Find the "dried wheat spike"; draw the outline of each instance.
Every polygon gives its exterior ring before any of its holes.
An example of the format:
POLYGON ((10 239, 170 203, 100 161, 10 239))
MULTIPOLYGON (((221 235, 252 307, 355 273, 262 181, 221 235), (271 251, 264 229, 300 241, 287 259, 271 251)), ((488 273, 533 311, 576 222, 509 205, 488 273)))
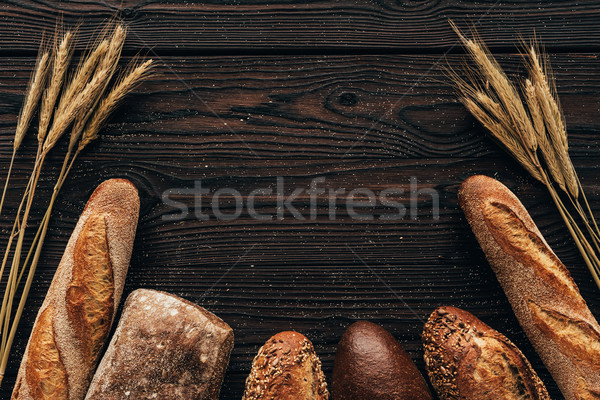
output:
POLYGON ((42 95, 44 86, 47 79, 50 55, 48 51, 44 51, 38 58, 35 69, 29 84, 28 87, 25 101, 20 113, 14 139, 14 150, 16 151, 20 146, 25 136, 28 127, 42 95))
POLYGON ((53 59, 52 72, 49 81, 49 85, 43 95, 42 104, 40 112, 38 134, 38 142, 43 143, 46 137, 56 102, 60 93, 72 55, 73 49, 73 42, 74 36, 71 31, 67 31, 58 45, 58 32, 56 32, 53 59))
POLYGON ((143 80, 149 76, 153 64, 153 60, 147 60, 141 64, 129 68, 127 73, 123 76, 104 99, 100 103, 83 133, 81 141, 79 145, 79 152, 91 142, 97 138, 100 130, 108 118, 125 96, 135 89, 143 80))

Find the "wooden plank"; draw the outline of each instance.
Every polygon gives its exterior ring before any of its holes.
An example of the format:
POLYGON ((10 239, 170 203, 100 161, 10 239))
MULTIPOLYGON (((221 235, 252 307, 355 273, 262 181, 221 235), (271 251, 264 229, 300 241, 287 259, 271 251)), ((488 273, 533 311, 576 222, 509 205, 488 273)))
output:
MULTIPOLYGON (((42 260, 0 397, 8 397, 32 323, 84 203, 97 184, 110 177, 128 177, 141 190, 142 215, 125 292, 144 287, 170 291, 200 303, 226 320, 235 329, 236 345, 221 398, 240 398, 251 361, 261 343, 278 330, 297 329, 312 338, 330 376, 336 344, 345 328, 356 319, 370 319, 393 331, 422 369, 419 335, 423 320, 437 305, 450 304, 471 310, 515 341, 525 352, 557 398, 558 392, 519 328, 505 298, 458 207, 455 193, 460 182, 475 172, 494 176, 515 190, 531 212, 552 247, 569 267, 594 313, 600 313, 597 291, 543 188, 525 176, 522 170, 490 141, 454 99, 451 90, 440 82, 444 78, 434 56, 367 56, 167 57, 156 75, 126 102, 100 140, 83 154, 58 200, 42 260), (162 202, 166 190, 192 187, 199 181, 213 192, 220 188, 234 188, 246 198, 256 188, 276 189, 277 176, 284 180, 287 195, 295 188, 304 189, 294 204, 307 220, 295 219, 289 211, 277 219, 278 201, 274 193, 256 197, 256 211, 275 217, 269 220, 254 220, 246 207, 235 221, 211 219, 202 222, 192 214, 181 220, 164 220, 178 209, 162 202), (311 220, 311 198, 306 192, 314 178, 324 178, 321 188, 366 188, 379 196, 383 189, 396 188, 410 191, 410 177, 415 177, 421 188, 435 189, 440 197, 440 219, 432 218, 432 199, 422 195, 417 204, 417 219, 386 220, 379 217, 393 210, 380 204, 365 211, 376 216, 375 220, 355 220, 338 204, 338 218, 331 220, 328 199, 320 197, 311 220)), ((600 214, 600 188, 598 184, 598 122, 600 66, 596 57, 567 54, 552 58, 559 75, 559 90, 570 128, 573 159, 596 212, 600 214)), ((0 177, 6 172, 12 134, 32 60, 27 58, 0 59, 0 177)), ((29 137, 15 170, 15 191, 23 188, 34 152, 33 138, 29 137)), ((55 152, 40 186, 39 199, 48 197, 64 146, 55 152)), ((224 196, 218 209, 233 214, 237 204, 224 196)), ((511 72, 517 71, 518 56, 506 56, 501 61, 511 72)), ((32 224, 38 222, 44 207, 43 201, 35 202, 32 224)), ((192 209, 196 199, 188 192, 176 198, 192 209)), ((0 219, 0 243, 4 243, 9 219, 0 219)), ((5 216, 17 206, 18 194, 8 200, 5 216)), ((399 202, 410 202, 406 193, 392 197, 399 202)))
POLYGON ((246 0, 226 3, 207 1, 188 0, 139 2, 132 0, 113 0, 98 2, 67 1, 47 2, 22 0, 5 2, 0 9, 0 52, 37 51, 42 32, 53 30, 57 16, 62 15, 67 24, 77 24, 85 17, 85 23, 80 29, 83 37, 87 38, 105 21, 119 11, 132 28, 127 50, 135 52, 151 48, 160 53, 194 52, 259 52, 284 49, 291 52, 320 51, 326 50, 379 52, 384 51, 443 51, 455 46, 456 38, 446 20, 451 19, 464 26, 474 24, 479 27, 481 35, 493 48, 515 47, 516 34, 531 35, 534 29, 551 51, 573 51, 577 48, 583 51, 596 51, 600 42, 600 29, 597 22, 600 17, 600 1, 555 1, 535 2, 486 0, 477 2, 454 0, 409 2, 345 0, 311 2, 246 0))
MULTIPOLYGON (((442 70, 446 62, 433 55, 417 56, 351 56, 187 57, 166 57, 158 60, 157 75, 148 81, 142 90, 131 96, 96 148, 96 153, 133 159, 157 159, 169 164, 194 155, 213 158, 230 157, 253 159, 288 157, 318 157, 378 159, 387 158, 485 157, 502 154, 458 102, 442 70)), ((594 156, 600 129, 597 118, 600 102, 600 63, 596 55, 565 54, 552 57, 552 64, 558 75, 558 89, 569 129, 571 154, 576 159, 594 156)), ((0 152, 7 154, 12 151, 11 138, 23 93, 32 65, 32 59, 2 59, 0 71, 0 152)), ((521 70, 521 58, 516 56, 499 57, 509 74, 521 70)), ((462 56, 452 56, 447 59, 455 65, 461 62, 462 56)))

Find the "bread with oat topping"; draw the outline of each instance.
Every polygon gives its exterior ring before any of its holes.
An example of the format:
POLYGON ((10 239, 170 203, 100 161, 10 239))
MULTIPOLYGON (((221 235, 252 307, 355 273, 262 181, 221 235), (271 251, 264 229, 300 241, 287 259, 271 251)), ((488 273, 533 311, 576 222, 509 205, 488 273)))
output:
POLYGON ((320 361, 311 342, 303 335, 297 332, 286 331, 277 334, 270 338, 259 351, 253 362, 251 372, 246 381, 246 387, 242 400, 326 400, 330 397, 320 361))

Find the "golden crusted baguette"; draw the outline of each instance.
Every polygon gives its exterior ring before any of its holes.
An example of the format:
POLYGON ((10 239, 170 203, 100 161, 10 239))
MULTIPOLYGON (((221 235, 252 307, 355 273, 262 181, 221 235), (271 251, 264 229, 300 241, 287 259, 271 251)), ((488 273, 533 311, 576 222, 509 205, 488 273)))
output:
POLYGON ((516 346, 502 334, 488 326, 469 312, 453 307, 440 307, 433 312, 424 327, 423 334, 424 357, 431 382, 442 400, 468 399, 475 400, 550 400, 546 388, 526 358, 516 346))
POLYGON ((499 182, 491 178, 479 175, 468 179, 460 186, 459 197, 461 206, 483 250, 507 296, 522 327, 567 400, 586 399, 600 399, 600 327, 587 306, 569 272, 550 248, 524 207, 514 194, 499 182))
POLYGON ((297 332, 286 331, 278 333, 269 339, 259 351, 253 362, 251 372, 246 381, 246 387, 242 400, 328 400, 329 394, 324 375, 321 368, 321 363, 311 342, 303 335, 297 332))
POLYGON ((80 400, 84 397, 102 349, 107 339, 122 292, 133 246, 139 211, 139 199, 137 191, 131 182, 123 179, 112 179, 101 184, 91 196, 71 236, 44 301, 40 309, 21 364, 12 396, 12 400, 80 400))

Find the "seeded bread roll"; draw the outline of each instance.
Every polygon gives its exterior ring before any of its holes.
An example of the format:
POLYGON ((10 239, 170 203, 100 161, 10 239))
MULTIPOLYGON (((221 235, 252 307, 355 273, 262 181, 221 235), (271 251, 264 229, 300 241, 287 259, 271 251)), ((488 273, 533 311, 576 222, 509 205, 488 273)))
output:
POLYGON ((246 389, 242 400, 327 400, 329 396, 324 375, 321 368, 321 363, 310 341, 300 333, 287 331, 279 333, 270 338, 259 351, 253 362, 251 372, 246 381, 246 389))
POLYGON ((73 232, 44 301, 40 309, 21 364, 12 396, 12 400, 80 400, 84 397, 94 370, 106 341, 121 297, 132 250, 139 212, 139 198, 136 188, 129 181, 122 179, 112 179, 101 184, 91 196, 73 232))
POLYGON ((472 176, 461 185, 459 196, 461 206, 522 327, 567 400, 584 399, 600 399, 600 327, 588 308, 569 272, 550 248, 524 207, 514 194, 497 180, 483 176, 472 176))
POLYGON ((546 388, 525 357, 517 347, 503 335, 491 328, 468 312, 454 307, 440 307, 432 313, 424 328, 423 335, 424 357, 431 382, 442 400, 466 399, 477 400, 550 400, 546 388))
POLYGON ((85 400, 120 400, 124 399, 147 400, 217 400, 233 346, 233 331, 225 322, 205 309, 178 297, 167 293, 151 290, 140 289, 133 292, 127 299, 122 316, 108 348, 95 374, 85 400))

